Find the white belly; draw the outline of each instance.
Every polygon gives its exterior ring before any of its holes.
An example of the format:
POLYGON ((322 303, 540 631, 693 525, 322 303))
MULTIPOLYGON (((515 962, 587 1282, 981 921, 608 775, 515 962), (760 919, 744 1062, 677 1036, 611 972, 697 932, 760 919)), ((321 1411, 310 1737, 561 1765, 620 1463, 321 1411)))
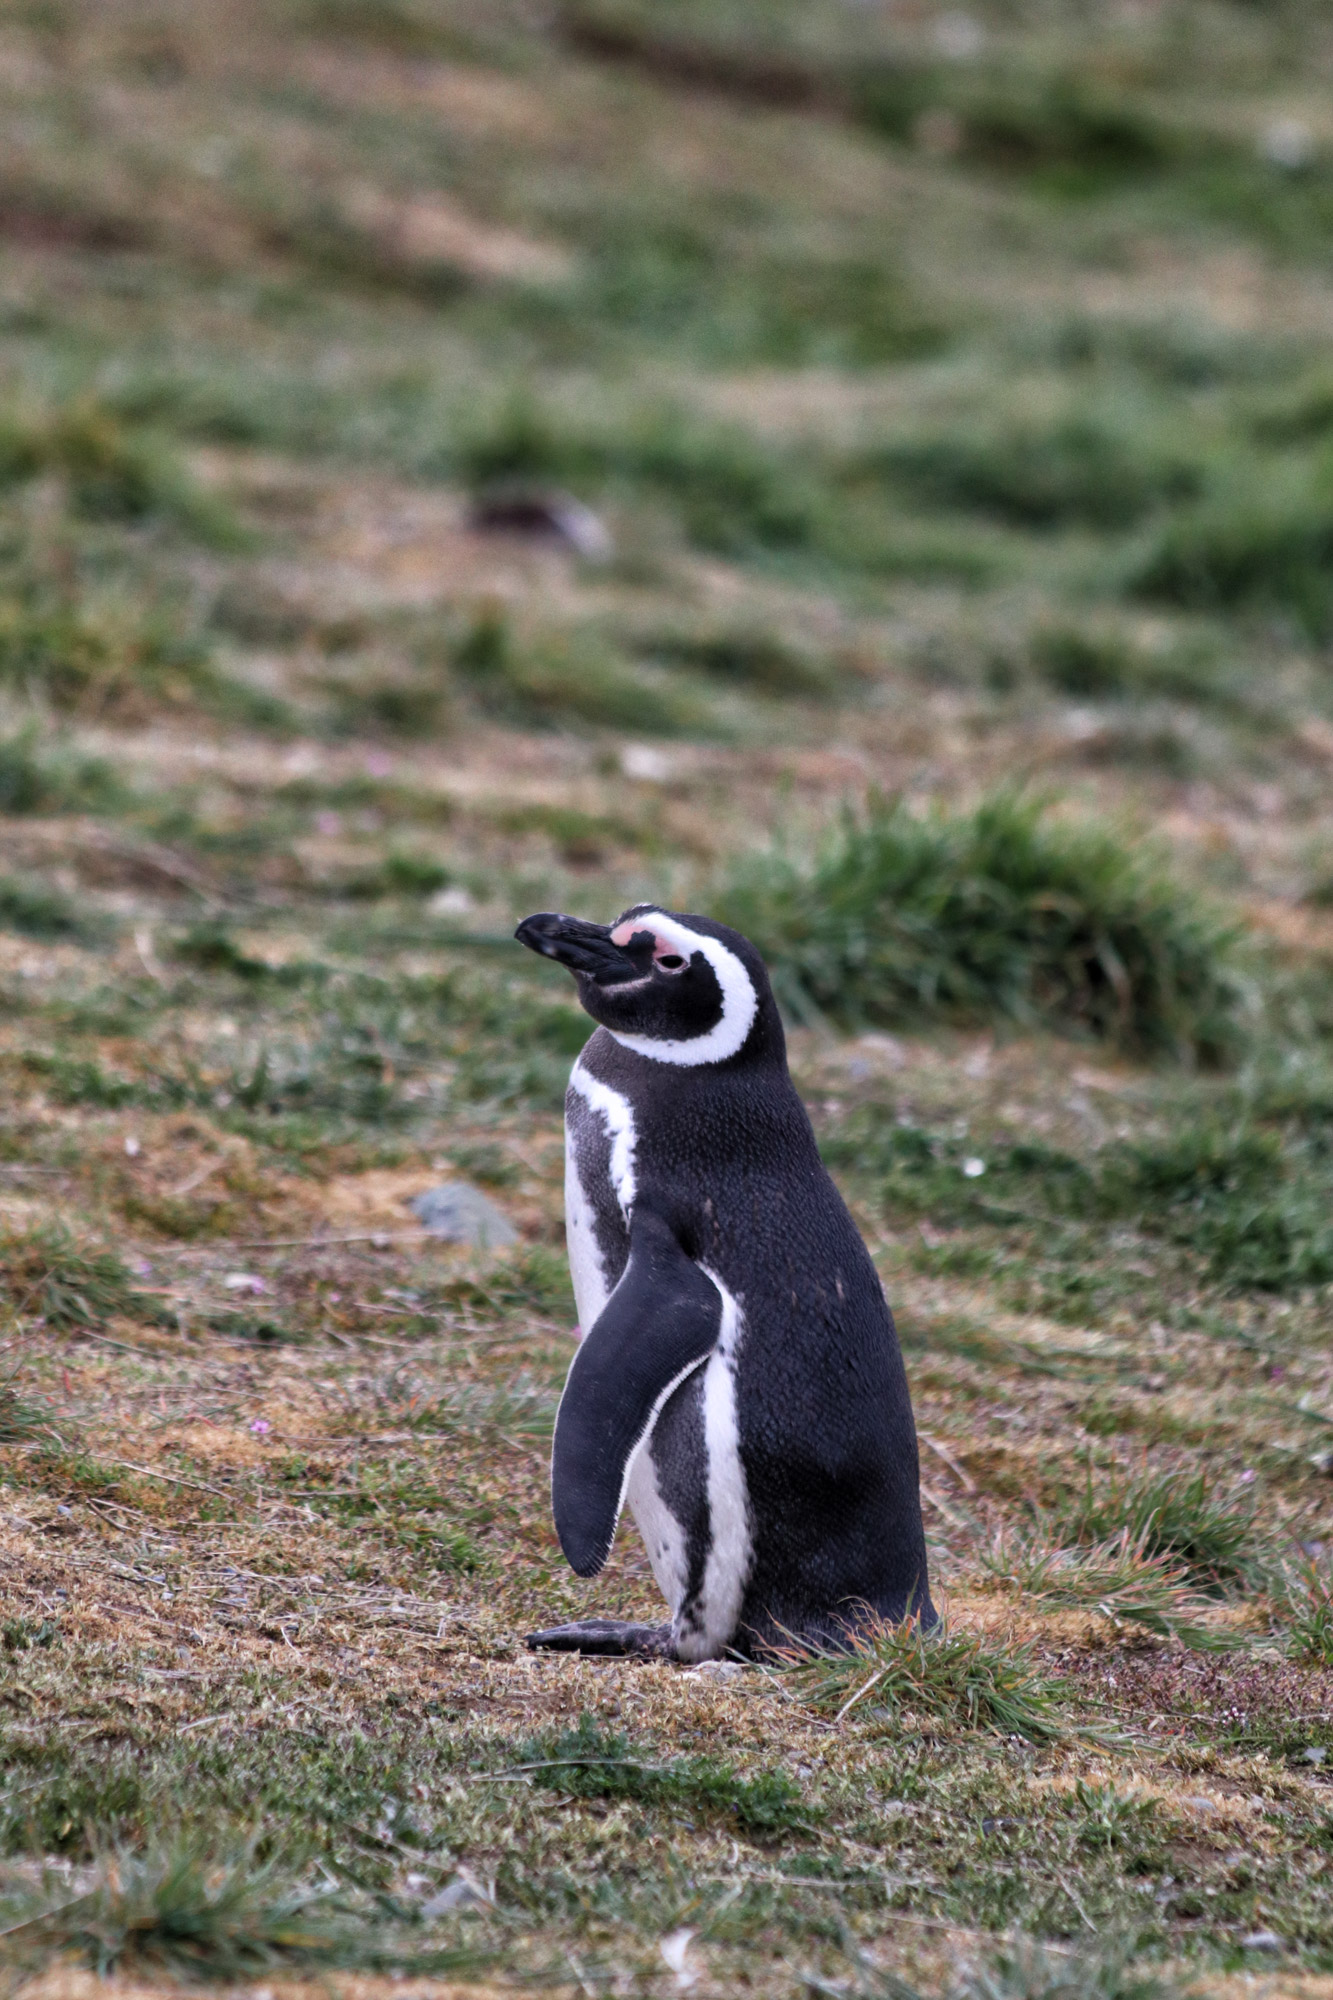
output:
MULTIPOLYGON (((710 1270, 707 1274, 722 1296, 723 1311, 718 1346, 703 1365, 703 1460, 698 1473, 706 1488, 710 1529, 702 1576, 692 1591, 686 1530, 663 1497, 651 1453, 651 1431, 635 1454, 629 1469, 626 1498, 645 1545, 654 1576, 671 1611, 676 1648, 681 1659, 699 1660, 719 1655, 734 1637, 753 1558, 753 1541, 748 1495, 739 1448, 735 1370, 745 1320, 741 1305, 710 1270)), ((569 1261, 581 1332, 589 1333, 614 1288, 596 1223, 618 1210, 626 1232, 636 1192, 635 1160, 636 1134, 632 1108, 624 1096, 588 1074, 579 1063, 571 1075, 571 1087, 600 1127, 596 1165, 586 1143, 582 1159, 575 1129, 567 1123, 566 1166, 566 1226, 569 1261), (589 1185, 594 1171, 605 1177, 589 1185)), ((589 1121, 580 1115, 578 1124, 587 1132, 589 1121)))

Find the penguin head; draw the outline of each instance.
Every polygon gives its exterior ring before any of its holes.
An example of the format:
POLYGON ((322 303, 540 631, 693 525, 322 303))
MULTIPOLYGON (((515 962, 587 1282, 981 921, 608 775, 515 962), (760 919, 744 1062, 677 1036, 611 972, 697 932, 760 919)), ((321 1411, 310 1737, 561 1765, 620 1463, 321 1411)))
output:
POLYGON ((743 935, 704 917, 668 912, 650 905, 637 905, 608 927, 559 914, 538 914, 523 920, 514 935, 527 947, 567 965, 575 976, 581 1006, 623 1046, 659 1062, 691 1067, 727 1061, 744 1051, 751 1056, 784 1051, 781 1025, 761 956, 743 935))

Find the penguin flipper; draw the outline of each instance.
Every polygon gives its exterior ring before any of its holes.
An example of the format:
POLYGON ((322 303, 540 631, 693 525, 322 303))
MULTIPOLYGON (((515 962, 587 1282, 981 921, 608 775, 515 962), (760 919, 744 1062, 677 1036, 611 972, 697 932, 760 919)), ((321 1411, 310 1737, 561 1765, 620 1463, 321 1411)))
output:
POLYGON ((636 1206, 630 1228, 630 1256, 623 1275, 573 1359, 556 1419, 552 1463, 552 1493, 556 1527, 565 1557, 579 1576, 596 1576, 608 1558, 625 1495, 631 1459, 670 1394, 715 1348, 721 1330, 722 1298, 716 1286, 683 1250, 667 1223, 642 1203, 636 1206))

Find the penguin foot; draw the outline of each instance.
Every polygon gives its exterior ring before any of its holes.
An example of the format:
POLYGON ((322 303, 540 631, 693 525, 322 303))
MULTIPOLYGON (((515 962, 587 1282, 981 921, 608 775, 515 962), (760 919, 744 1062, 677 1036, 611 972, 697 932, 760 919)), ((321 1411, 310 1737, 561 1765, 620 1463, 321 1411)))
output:
POLYGON ((530 1650, 549 1650, 601 1656, 674 1658, 670 1625, 653 1626, 617 1620, 593 1618, 529 1634, 525 1642, 530 1650))

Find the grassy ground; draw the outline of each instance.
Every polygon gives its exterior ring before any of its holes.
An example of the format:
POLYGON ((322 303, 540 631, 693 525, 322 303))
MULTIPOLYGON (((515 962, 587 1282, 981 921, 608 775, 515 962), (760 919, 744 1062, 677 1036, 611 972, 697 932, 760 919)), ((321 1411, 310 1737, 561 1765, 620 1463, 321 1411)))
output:
POLYGON ((1320 1992, 1333 1966, 1333 1415, 1327 1340, 1333 1268, 1333 451, 1332 36, 1318 6, 883 8, 594 0, 546 11, 462 0, 48 1, 0 9, 0 1954, 53 1999, 86 2000, 88 1967, 153 1985, 199 1976, 297 1994, 335 1974, 349 1995, 540 1984, 571 1992, 1095 1995, 1320 1992), (946 1638, 883 1634, 852 1661, 688 1669, 528 1656, 523 1631, 589 1610, 652 1615, 655 1590, 631 1527, 595 1587, 564 1570, 548 1517, 546 1453, 573 1320, 561 1243, 561 1089, 585 1026, 560 978, 506 941, 531 908, 609 916, 637 897, 743 917, 774 958, 802 1089, 897 1310, 923 1437, 924 1495, 946 1638), (472 1257, 422 1235, 406 1202, 452 1173, 485 1187, 521 1232, 515 1253, 472 1257), (478 524, 477 501, 518 486, 571 490, 610 532, 601 556, 478 524))

